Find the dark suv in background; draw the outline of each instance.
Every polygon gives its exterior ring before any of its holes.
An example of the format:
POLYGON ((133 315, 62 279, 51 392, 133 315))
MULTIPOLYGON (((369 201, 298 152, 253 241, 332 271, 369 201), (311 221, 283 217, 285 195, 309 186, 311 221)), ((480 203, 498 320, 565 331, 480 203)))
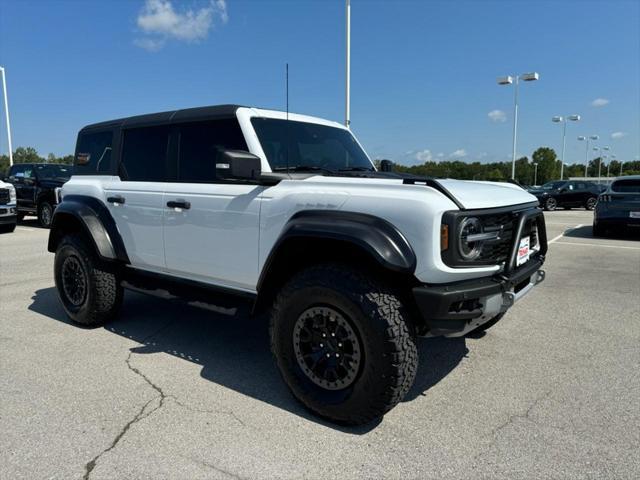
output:
POLYGON ((14 185, 16 191, 18 220, 22 220, 25 215, 36 215, 41 226, 49 229, 53 216, 53 212, 59 201, 59 188, 71 177, 73 167, 68 165, 23 163, 11 166, 5 181, 14 185))
POLYGON ((540 187, 529 189, 528 192, 537 197, 542 207, 546 210, 554 210, 559 207, 567 209, 574 207, 583 207, 589 210, 593 210, 597 203, 598 197, 602 190, 598 184, 592 182, 576 180, 577 181, 554 181, 546 183, 540 187))

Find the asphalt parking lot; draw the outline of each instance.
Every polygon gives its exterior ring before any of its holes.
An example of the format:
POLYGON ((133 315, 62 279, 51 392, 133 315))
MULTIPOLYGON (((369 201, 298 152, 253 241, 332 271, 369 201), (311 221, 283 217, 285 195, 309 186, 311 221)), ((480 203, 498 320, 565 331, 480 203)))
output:
POLYGON ((326 478, 596 478, 637 479, 640 471, 640 240, 591 238, 592 212, 575 210, 546 213, 549 245, 546 281, 516 305, 502 321, 481 338, 420 339, 421 362, 415 386, 404 401, 377 424, 356 428, 336 427, 309 414, 289 395, 269 354, 265 321, 246 318, 231 318, 183 304, 127 292, 120 320, 103 328, 85 329, 69 323, 58 303, 52 277, 53 255, 45 251, 48 232, 27 221, 12 234, 0 236, 0 478, 110 479, 117 478, 181 479, 326 478))

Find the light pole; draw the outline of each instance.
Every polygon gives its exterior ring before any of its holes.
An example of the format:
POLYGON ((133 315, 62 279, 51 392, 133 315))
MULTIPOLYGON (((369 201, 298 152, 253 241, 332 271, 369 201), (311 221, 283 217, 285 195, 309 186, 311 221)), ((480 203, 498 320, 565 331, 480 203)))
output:
POLYGON ((610 161, 607 165, 607 179, 610 175, 610 167, 612 162, 617 158, 616 155, 613 154, 609 156, 610 160, 610 161))
POLYGON ((5 115, 7 127, 7 135, 8 137, 9 163, 11 167, 13 164, 12 146, 11 135, 10 123, 9 112, 8 100, 6 82, 6 76, 5 69, 0 66, 0 72, 2 76, 3 93, 4 99, 5 115))
POLYGON ((537 185, 537 172, 538 164, 537 162, 533 162, 534 168, 534 186, 537 185))
POLYGON ((518 100, 519 80, 528 81, 535 81, 539 79, 539 74, 535 72, 518 75, 502 77, 498 77, 497 82, 500 85, 509 85, 515 82, 514 103, 513 141, 512 156, 512 174, 511 178, 515 181, 515 167, 516 157, 517 135, 518 107, 518 100))
POLYGON ((345 64, 346 72, 346 80, 345 103, 345 126, 350 129, 350 16, 350 0, 346 0, 345 12, 346 20, 346 66, 345 64))
POLYGON ((561 175, 560 180, 563 180, 563 174, 565 159, 566 136, 566 132, 567 120, 572 121, 579 121, 581 116, 573 114, 575 115, 563 116, 555 116, 552 118, 552 122, 557 123, 563 123, 563 134, 561 162, 561 175))
POLYGON ((623 165, 624 161, 621 160, 620 163, 620 175, 618 176, 622 176, 623 169, 623 165))
POLYGON ((585 178, 588 178, 588 174, 589 158, 588 159, 589 151, 589 144, 590 140, 594 140, 594 141, 599 139, 599 135, 593 135, 589 136, 580 136, 576 138, 580 141, 586 141, 585 162, 585 178))
POLYGON ((601 175, 601 168, 603 157, 606 158, 608 157, 604 155, 604 151, 606 151, 610 150, 610 147, 606 146, 602 146, 604 147, 594 147, 593 150, 596 151, 600 151, 599 161, 598 168, 598 183, 600 183, 601 175))

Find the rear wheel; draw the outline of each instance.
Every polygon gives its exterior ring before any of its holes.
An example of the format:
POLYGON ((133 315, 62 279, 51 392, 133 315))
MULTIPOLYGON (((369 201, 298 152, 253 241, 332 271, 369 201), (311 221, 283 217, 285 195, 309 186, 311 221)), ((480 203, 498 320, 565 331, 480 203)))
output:
POLYGON ((69 235, 64 237, 57 248, 54 263, 54 277, 60 300, 69 318, 75 322, 83 325, 92 326, 99 325, 113 318, 117 315, 122 301, 123 291, 117 274, 106 270, 98 259, 89 243, 81 235, 69 235))
POLYGON ((551 197, 547 198, 544 204, 544 208, 548 211, 552 211, 556 209, 557 207, 557 201, 554 197, 551 197))
POLYGON ((348 424, 363 424, 380 417, 399 403, 411 387, 416 373, 418 358, 416 346, 406 319, 404 308, 398 299, 389 289, 354 269, 338 265, 320 265, 305 270, 295 276, 280 292, 274 305, 270 326, 271 348, 283 378, 298 400, 315 413, 336 422, 348 424))
POLYGON ((44 228, 50 228, 53 216, 53 208, 51 204, 46 201, 42 201, 38 206, 37 212, 39 224, 44 228))
POLYGON ((585 208, 588 210, 594 210, 597 203, 597 197, 589 197, 586 202, 585 204, 585 208))
POLYGON ((0 225, 0 233, 10 233, 14 231, 16 227, 16 224, 6 224, 4 225, 0 225))

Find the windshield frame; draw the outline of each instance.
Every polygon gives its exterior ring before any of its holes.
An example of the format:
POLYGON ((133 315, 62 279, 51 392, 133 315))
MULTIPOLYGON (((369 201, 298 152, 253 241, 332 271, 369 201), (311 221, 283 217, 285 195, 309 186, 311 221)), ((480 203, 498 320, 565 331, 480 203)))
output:
MULTIPOLYGON (((281 120, 288 120, 295 122, 307 123, 339 129, 346 130, 360 150, 368 162, 366 166, 371 168, 372 173, 377 171, 375 165, 358 139, 351 131, 339 123, 316 117, 273 110, 265 110, 247 107, 239 107, 236 114, 247 143, 248 151, 256 155, 261 158, 261 163, 262 171, 266 173, 270 173, 274 172, 263 148, 257 133, 253 126, 252 121, 255 118, 261 118, 281 120)), ((340 172, 336 171, 335 175, 343 175, 347 176, 348 172, 340 172)), ((315 170, 308 173, 314 173, 322 176, 322 172, 315 170)), ((285 170, 279 170, 280 173, 285 173, 285 170)))

